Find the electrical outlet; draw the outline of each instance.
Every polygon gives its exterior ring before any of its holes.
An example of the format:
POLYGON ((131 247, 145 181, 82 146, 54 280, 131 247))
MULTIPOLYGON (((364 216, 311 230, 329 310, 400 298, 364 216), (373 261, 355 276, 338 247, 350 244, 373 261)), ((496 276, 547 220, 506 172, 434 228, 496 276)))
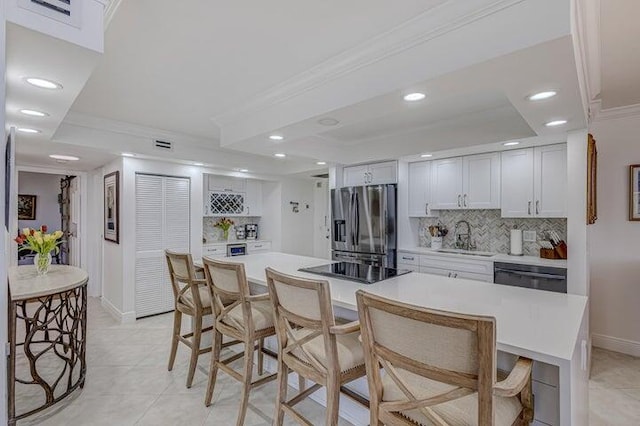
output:
POLYGON ((536 240, 536 231, 523 231, 523 241, 526 242, 535 242, 536 240))

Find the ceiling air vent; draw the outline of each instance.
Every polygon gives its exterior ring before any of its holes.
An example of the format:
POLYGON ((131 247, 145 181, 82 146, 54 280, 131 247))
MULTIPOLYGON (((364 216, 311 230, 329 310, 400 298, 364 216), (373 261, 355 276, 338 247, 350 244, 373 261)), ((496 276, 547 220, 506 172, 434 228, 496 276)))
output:
POLYGON ((173 149, 172 142, 167 141, 155 140, 154 143, 154 148, 165 151, 170 151, 173 149))
POLYGON ((21 8, 29 10, 36 13, 79 28, 81 25, 81 10, 82 0, 18 0, 18 3, 21 8))

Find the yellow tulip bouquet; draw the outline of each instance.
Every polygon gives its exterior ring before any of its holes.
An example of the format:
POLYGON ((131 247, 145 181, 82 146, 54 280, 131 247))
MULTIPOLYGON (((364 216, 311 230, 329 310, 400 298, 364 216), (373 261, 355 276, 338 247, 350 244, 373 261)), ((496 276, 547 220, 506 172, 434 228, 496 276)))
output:
POLYGON ((59 252, 59 246, 62 242, 63 232, 59 230, 52 233, 47 233, 47 225, 42 225, 40 229, 24 228, 19 236, 15 240, 19 245, 19 249, 29 249, 37 254, 34 261, 38 274, 45 275, 51 262, 51 258, 50 254, 52 251, 59 252))

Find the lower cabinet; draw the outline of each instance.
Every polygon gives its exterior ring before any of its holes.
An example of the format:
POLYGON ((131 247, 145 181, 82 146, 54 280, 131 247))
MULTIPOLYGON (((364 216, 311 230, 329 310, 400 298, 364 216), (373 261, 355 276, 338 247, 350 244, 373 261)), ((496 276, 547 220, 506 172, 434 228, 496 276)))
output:
POLYGON ((460 278, 493 283, 493 275, 481 274, 469 272, 464 272, 455 270, 426 267, 420 267, 418 272, 436 275, 446 276, 452 278, 460 278))
POLYGON ((251 254, 262 253, 271 251, 271 242, 269 241, 256 241, 252 242, 247 242, 247 254, 251 254))

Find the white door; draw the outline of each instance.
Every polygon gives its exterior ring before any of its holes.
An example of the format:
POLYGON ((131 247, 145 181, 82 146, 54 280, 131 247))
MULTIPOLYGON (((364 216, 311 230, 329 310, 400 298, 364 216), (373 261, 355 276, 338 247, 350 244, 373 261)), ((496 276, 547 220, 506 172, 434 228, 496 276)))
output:
POLYGON ((533 148, 501 152, 501 213, 502 217, 534 217, 534 175, 533 171, 534 165, 534 161, 533 148))
POLYGON ((80 242, 82 229, 80 224, 81 210, 81 194, 79 186, 79 178, 77 176, 71 180, 69 188, 69 217, 70 231, 67 237, 69 252, 68 264, 74 266, 79 267, 81 264, 81 257, 80 242))
POLYGON ((258 180, 250 179, 246 179, 246 191, 244 213, 245 216, 250 216, 254 217, 262 215, 262 182, 258 180))
POLYGON ((431 209, 441 210, 448 209, 458 209, 462 208, 463 180, 463 172, 462 168, 463 164, 462 157, 432 161, 432 171, 431 194, 431 209))
POLYGON ((365 185, 368 180, 368 168, 365 164, 361 166, 355 166, 345 167, 343 170, 343 186, 360 186, 365 185))
POLYGON ((367 183, 371 185, 392 184, 397 183, 397 161, 390 161, 386 162, 370 164, 368 168, 369 178, 367 183))
POLYGON ((314 243, 313 254, 315 258, 331 259, 330 238, 330 216, 328 178, 316 182, 314 189, 314 243))
POLYGON ((536 216, 541 217, 567 217, 567 187, 568 183, 567 166, 567 155, 566 144, 556 145, 536 147, 534 151, 535 197, 535 203, 534 208, 536 216))
POLYGON ((137 318, 150 315, 174 310, 174 300, 164 254, 165 249, 183 252, 189 252, 190 216, 190 183, 188 179, 153 175, 136 174, 136 226, 135 309, 137 318))
POLYGON ((423 162, 415 162, 409 164, 408 190, 409 198, 409 207, 408 209, 410 217, 426 217, 431 215, 430 202, 431 161, 425 161, 423 162))
POLYGON ((500 153, 490 153, 463 157, 463 199, 462 203, 464 208, 477 209, 495 209, 500 208, 500 153))

